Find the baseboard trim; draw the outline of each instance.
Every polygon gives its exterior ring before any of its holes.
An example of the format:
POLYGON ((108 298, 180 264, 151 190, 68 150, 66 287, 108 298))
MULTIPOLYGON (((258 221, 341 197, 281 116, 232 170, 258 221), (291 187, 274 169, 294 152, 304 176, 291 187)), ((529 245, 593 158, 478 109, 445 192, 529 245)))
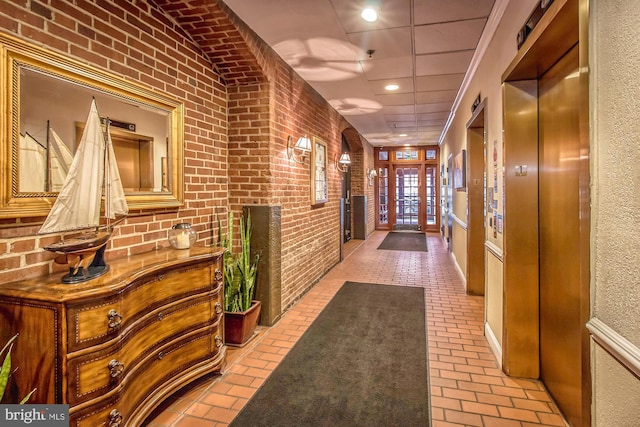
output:
POLYGON ((487 340, 491 350, 495 357, 500 369, 502 369, 502 350, 500 345, 488 322, 485 322, 485 336, 487 340))
POLYGON ((455 253, 451 252, 451 257, 453 258, 453 262, 457 272, 463 284, 465 291, 467 290, 465 273, 462 270, 459 264, 455 255, 455 253))

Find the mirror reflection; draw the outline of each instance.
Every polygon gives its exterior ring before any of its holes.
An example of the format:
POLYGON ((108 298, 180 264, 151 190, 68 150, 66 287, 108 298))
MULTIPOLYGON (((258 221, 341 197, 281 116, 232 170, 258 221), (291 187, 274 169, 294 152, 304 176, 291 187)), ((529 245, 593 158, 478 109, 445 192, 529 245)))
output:
POLYGON ((126 194, 145 192, 158 193, 171 192, 170 166, 171 117, 169 111, 112 93, 95 89, 37 69, 22 66, 19 70, 19 97, 20 101, 18 155, 18 193, 46 193, 59 192, 83 131, 87 108, 95 96, 102 122, 109 120, 110 128, 120 174, 126 194))

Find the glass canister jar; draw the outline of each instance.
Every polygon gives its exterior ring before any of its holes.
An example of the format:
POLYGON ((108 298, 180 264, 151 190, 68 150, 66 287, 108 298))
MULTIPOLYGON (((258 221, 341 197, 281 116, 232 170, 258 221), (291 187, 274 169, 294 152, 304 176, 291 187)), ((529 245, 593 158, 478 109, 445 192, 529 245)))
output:
POLYGON ((191 223, 178 223, 173 226, 168 232, 168 239, 172 247, 179 249, 188 249, 194 244, 197 239, 197 235, 195 231, 191 227, 191 223))

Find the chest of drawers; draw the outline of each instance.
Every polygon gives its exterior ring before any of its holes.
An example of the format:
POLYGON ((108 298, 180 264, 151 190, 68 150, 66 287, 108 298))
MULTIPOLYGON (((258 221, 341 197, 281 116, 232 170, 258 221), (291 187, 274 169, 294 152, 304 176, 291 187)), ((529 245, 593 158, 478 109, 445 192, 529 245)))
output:
POLYGON ((12 353, 12 365, 18 368, 11 381, 7 393, 10 401, 16 401, 33 388, 38 388, 28 403, 62 403, 70 405, 70 426, 138 426, 151 411, 176 390, 197 378, 223 369, 226 351, 223 334, 223 251, 219 248, 196 247, 186 250, 165 249, 110 262, 110 272, 86 283, 71 285, 60 284, 58 275, 0 285, 0 343, 16 333, 20 333, 12 353))

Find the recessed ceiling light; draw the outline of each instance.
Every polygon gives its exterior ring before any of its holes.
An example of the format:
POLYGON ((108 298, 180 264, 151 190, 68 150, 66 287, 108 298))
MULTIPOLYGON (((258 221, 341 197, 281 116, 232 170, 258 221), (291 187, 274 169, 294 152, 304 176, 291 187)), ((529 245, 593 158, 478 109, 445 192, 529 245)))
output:
POLYGON ((397 136, 401 137, 404 137, 409 136, 405 133, 400 134, 397 136))
POLYGON ((365 21, 369 22, 373 22, 377 20, 377 13, 373 8, 367 7, 362 11, 361 16, 365 21))
POLYGON ((394 91, 399 89, 399 85, 395 84, 389 84, 385 86, 385 89, 389 91, 394 91))

